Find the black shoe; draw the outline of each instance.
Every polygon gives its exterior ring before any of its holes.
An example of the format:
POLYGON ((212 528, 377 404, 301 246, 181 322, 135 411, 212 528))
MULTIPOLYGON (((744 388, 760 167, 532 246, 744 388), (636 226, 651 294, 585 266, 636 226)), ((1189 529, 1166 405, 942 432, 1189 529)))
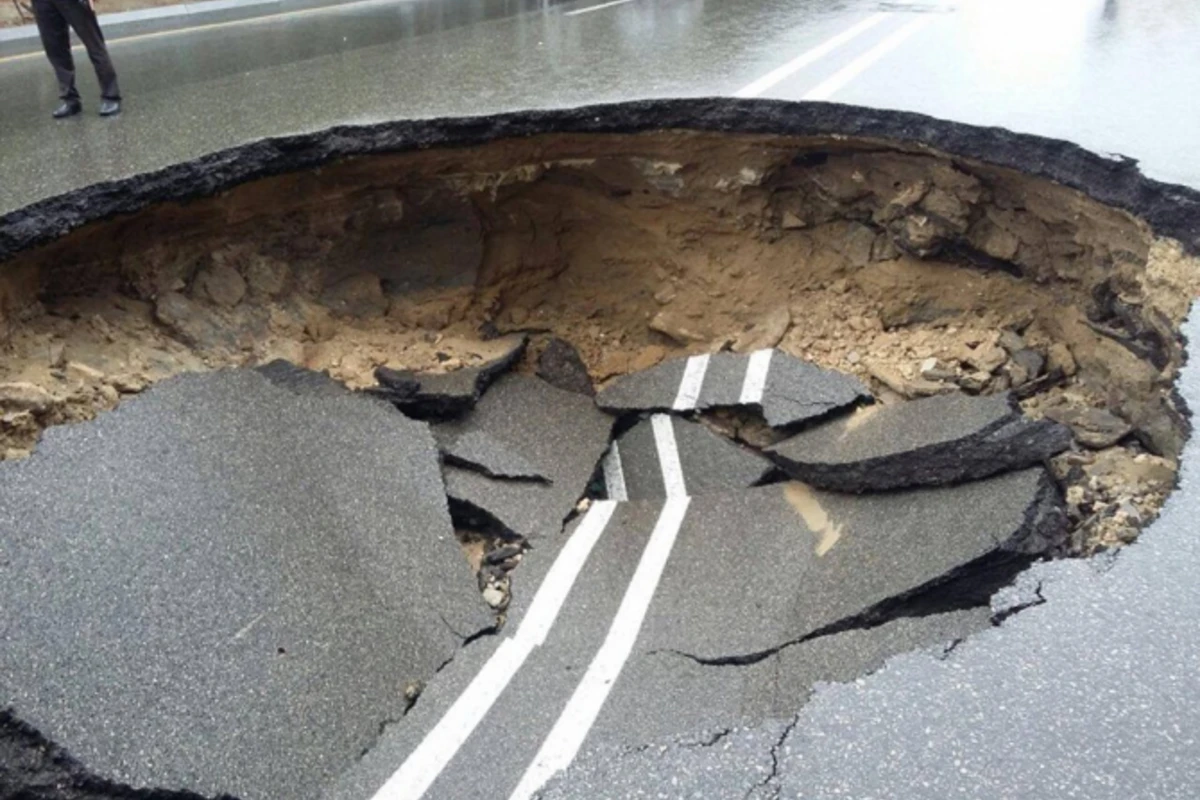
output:
POLYGON ((103 117, 113 116, 119 114, 121 111, 121 105, 119 100, 110 100, 106 99, 101 102, 99 109, 99 115, 103 117))
POLYGON ((58 119, 62 119, 79 114, 82 110, 82 104, 78 101, 64 101, 52 114, 53 118, 58 119))

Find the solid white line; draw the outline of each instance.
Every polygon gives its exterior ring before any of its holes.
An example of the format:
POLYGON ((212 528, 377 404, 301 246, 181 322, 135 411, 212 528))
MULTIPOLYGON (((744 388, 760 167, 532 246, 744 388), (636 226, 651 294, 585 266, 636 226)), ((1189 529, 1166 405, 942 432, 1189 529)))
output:
POLYGON ((671 409, 677 411, 687 411, 695 409, 702 388, 703 382, 710 358, 708 354, 689 357, 686 363, 684 373, 671 409))
POLYGON ((602 467, 608 499, 613 501, 624 502, 628 500, 627 488, 619 449, 618 442, 613 441, 608 452, 604 458, 602 467))
POLYGON ((510 796, 510 800, 528 800, 556 773, 570 764, 590 730, 631 652, 683 522, 690 500, 687 496, 667 499, 605 640, 571 698, 516 788, 510 796))
POLYGON ((663 480, 666 498, 670 498, 687 496, 686 486, 673 426, 673 420, 669 415, 658 414, 651 417, 652 427, 663 480))
POLYGON ((633 0, 611 0, 611 1, 594 6, 564 13, 564 16, 575 16, 593 12, 631 2, 633 0))
POLYGON ((805 94, 802 99, 807 100, 826 100, 844 86, 910 37, 930 23, 928 17, 911 22, 890 35, 873 48, 856 59, 844 68, 805 94))
POLYGON ((774 349, 766 349, 754 352, 750 354, 739 400, 739 404, 760 404, 762 400, 774 349))
POLYGON ((791 61, 759 78, 736 92, 734 97, 747 98, 756 97, 810 64, 814 62, 878 24, 890 15, 884 13, 877 13, 804 53, 791 61))
POLYGON ((590 554, 616 509, 616 502, 602 500, 594 503, 579 526, 567 541, 540 586, 516 635, 503 641, 456 701, 399 768, 373 796, 373 800, 419 800, 470 736, 533 650, 543 644, 564 602, 590 554))

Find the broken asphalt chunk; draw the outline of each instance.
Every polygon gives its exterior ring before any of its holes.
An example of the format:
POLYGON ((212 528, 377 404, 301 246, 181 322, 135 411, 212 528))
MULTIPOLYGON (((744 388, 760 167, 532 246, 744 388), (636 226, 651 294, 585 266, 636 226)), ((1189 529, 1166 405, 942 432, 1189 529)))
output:
POLYGON ((426 680, 461 650, 464 639, 495 625, 455 537, 443 492, 436 447, 427 426, 357 392, 310 393, 277 386, 254 369, 171 377, 90 422, 47 429, 36 458, 0 466, 0 599, 5 640, 0 650, 1 703, 105 781, 208 796, 317 798, 329 778, 349 768, 376 742, 382 723, 404 715, 406 682, 426 680))
POLYGON ((255 371, 277 386, 291 390, 297 394, 330 395, 345 395, 349 390, 345 385, 331 377, 326 373, 303 368, 283 359, 277 359, 255 368, 255 371))
POLYGON ((791 476, 817 487, 852 492, 871 491, 962 482, 1037 464, 1071 447, 1071 433, 1066 427, 1049 420, 1034 420, 1024 416, 1010 395, 974 396, 954 393, 887 405, 866 406, 855 413, 802 432, 767 449, 768 454, 791 476))
POLYGON ((550 482, 546 474, 550 470, 534 465, 514 444, 499 439, 485 429, 469 427, 445 425, 436 427, 434 431, 441 453, 448 464, 467 469, 473 469, 493 478, 550 482))
POLYGON ((446 490, 453 509, 483 513, 505 532, 531 538, 561 533, 562 524, 584 493, 599 460, 609 444, 612 419, 598 410, 590 398, 558 389, 538 378, 513 374, 500 377, 471 413, 459 421, 439 426, 439 437, 456 437, 478 430, 495 442, 507 443, 548 482, 501 480, 491 478, 474 469, 466 469, 447 463, 443 468, 446 490))
POLYGON ((366 391, 391 402, 403 412, 417 419, 440 420, 457 418, 473 408, 491 384, 501 375, 507 372, 523 355, 527 342, 526 336, 514 336, 487 342, 488 348, 497 348, 501 354, 477 367, 465 367, 446 373, 428 373, 379 367, 375 373, 379 386, 366 391))
POLYGON ((821 491, 796 482, 693 498, 636 646, 642 652, 673 651, 707 664, 754 664, 801 641, 846 630, 870 628, 890 620, 987 605, 994 590, 1006 584, 1037 555, 1058 546, 1065 536, 1066 518, 1056 484, 1043 468, 1033 468, 956 486, 913 489, 879 494, 855 495, 821 491), (714 599, 714 587, 739 587, 714 599))
POLYGON ((773 468, 771 463, 756 453, 724 438, 699 423, 667 415, 656 415, 638 423, 615 441, 603 459, 602 467, 608 498, 619 501, 666 497, 669 493, 668 480, 676 492, 692 495, 749 488, 763 479, 773 468), (667 454, 664 462, 663 447, 667 454))
POLYGON ((682 412, 728 407, 749 407, 760 411, 771 427, 783 427, 819 417, 871 398, 866 387, 855 377, 823 368, 791 356, 775 348, 746 354, 716 353, 666 361, 650 369, 619 378, 597 395, 597 402, 604 410, 616 413, 636 411, 669 411, 682 412))
POLYGON ((558 388, 591 397, 595 395, 595 390, 589 373, 578 352, 573 345, 563 339, 553 338, 538 358, 537 375, 552 385, 558 388))

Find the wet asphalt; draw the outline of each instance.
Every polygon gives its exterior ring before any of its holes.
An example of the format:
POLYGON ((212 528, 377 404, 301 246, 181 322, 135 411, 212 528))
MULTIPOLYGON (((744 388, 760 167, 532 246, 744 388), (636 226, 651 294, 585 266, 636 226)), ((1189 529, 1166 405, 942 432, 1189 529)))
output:
POLYGON ((868 28, 758 92, 760 97, 809 98, 914 110, 964 121, 1071 139, 1093 149, 1136 157, 1152 177, 1200 186, 1200 158, 1191 144, 1200 125, 1200 104, 1194 101, 1200 66, 1194 43, 1200 33, 1200 6, 1185 0, 1060 0, 914 0, 907 2, 800 0, 632 0, 617 4, 523 0, 371 0, 194 30, 133 36, 110 43, 127 101, 124 116, 109 121, 94 117, 95 79, 81 53, 78 65, 89 114, 57 124, 47 116, 56 103, 53 75, 40 53, 0 59, 0 214, 82 185, 146 171, 258 138, 319 129, 339 123, 479 113, 650 97, 732 94, 877 15, 868 28))
MULTIPOLYGON (((858 35, 761 89, 759 97, 812 98, 904 109, 1070 139, 1088 147, 1138 158, 1150 176, 1200 187, 1200 158, 1197 154, 1200 6, 1186 0, 983 0, 955 2, 635 1, 592 10, 598 3, 417 0, 355 5, 193 31, 114 40, 112 49, 127 99, 127 112, 114 121, 87 116, 57 124, 48 118, 56 99, 52 76, 41 55, 0 59, 0 214, 89 183, 146 171, 261 137, 392 118, 469 114, 645 97, 734 94, 838 35, 884 14, 858 35)), ((1059 567, 1056 613, 1015 617, 1024 633, 973 640, 955 660, 922 655, 894 665, 876 678, 818 696, 789 738, 779 743, 788 718, 728 737, 717 751, 678 744, 631 755, 587 751, 552 796, 619 796, 620 775, 636 790, 653 788, 653 778, 698 779, 697 789, 721 797, 720 787, 744 791, 758 764, 777 773, 784 796, 1061 796, 1086 787, 1088 796, 1175 797, 1198 781, 1192 709, 1179 699, 1196 695, 1188 609, 1195 606, 1182 557, 1191 498, 1187 482, 1170 513, 1111 575, 1097 565, 1059 567), (946 736, 921 751, 928 730, 940 726, 946 736), (1171 548, 1173 569, 1164 581, 1162 548, 1171 548), (723 759, 730 764, 728 784, 718 776, 723 759)), ((81 57, 81 89, 94 104, 95 80, 81 57)))

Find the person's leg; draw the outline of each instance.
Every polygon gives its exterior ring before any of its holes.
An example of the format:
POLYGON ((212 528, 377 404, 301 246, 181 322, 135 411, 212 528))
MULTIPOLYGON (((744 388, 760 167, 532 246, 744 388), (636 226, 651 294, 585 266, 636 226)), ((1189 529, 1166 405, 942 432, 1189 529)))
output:
POLYGON ((117 101, 121 99, 115 70, 108 53, 102 32, 95 13, 87 0, 51 0, 58 7, 85 47, 96 72, 100 87, 102 100, 117 101))
POLYGON ((59 86, 59 94, 64 103, 79 104, 79 95, 76 87, 74 64, 72 57, 68 23, 52 0, 33 0, 33 7, 40 36, 47 57, 55 71, 59 86))

